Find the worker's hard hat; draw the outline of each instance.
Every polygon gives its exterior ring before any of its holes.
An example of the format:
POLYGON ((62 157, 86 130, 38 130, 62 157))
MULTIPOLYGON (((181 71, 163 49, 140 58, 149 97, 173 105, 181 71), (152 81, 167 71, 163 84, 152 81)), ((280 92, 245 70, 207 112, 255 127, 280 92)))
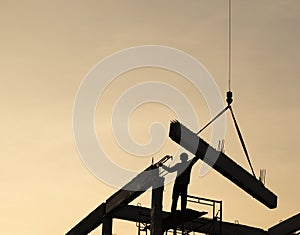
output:
POLYGON ((180 154, 180 159, 183 160, 187 160, 188 158, 188 154, 184 152, 180 154))

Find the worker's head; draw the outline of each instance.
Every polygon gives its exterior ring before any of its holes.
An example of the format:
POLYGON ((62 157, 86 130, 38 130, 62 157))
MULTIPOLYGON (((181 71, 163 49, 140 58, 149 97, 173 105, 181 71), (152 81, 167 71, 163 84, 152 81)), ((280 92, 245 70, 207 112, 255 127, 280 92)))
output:
POLYGON ((185 153, 181 153, 180 156, 180 160, 183 162, 188 160, 188 154, 184 152, 185 153))

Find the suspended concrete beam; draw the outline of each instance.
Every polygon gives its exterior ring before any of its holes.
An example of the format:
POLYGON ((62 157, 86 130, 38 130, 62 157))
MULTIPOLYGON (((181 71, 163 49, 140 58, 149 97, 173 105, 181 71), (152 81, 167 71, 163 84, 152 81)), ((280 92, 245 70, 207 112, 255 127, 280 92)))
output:
POLYGON ((247 171, 237 164, 226 155, 222 152, 217 151, 202 139, 188 129, 177 121, 171 122, 170 126, 169 137, 174 141, 208 164, 209 165, 225 177, 234 183, 249 194, 268 207, 268 208, 273 209, 277 207, 277 196, 268 189, 257 179, 247 171), (204 157, 207 153, 209 157, 204 157))
POLYGON ((269 235, 289 235, 296 232, 300 230, 300 213, 299 213, 276 225, 270 228, 269 227, 268 233, 269 231, 269 235))
MULTIPOLYGON (((213 234, 212 227, 213 225, 215 229, 214 235, 268 235, 268 233, 262 229, 248 226, 244 225, 225 222, 214 221, 210 219, 201 217, 196 219, 194 215, 193 218, 185 219, 184 228, 190 231, 207 234, 213 234), (222 226, 222 233, 219 231, 222 226)), ((113 213, 113 218, 134 222, 150 223, 150 218, 151 210, 148 208, 137 206, 128 205, 121 208, 113 213)), ((164 224, 172 217, 170 212, 162 212, 164 224)), ((198 212, 197 217, 201 216, 204 212, 198 212)), ((177 223, 178 228, 180 229, 180 225, 177 223)))

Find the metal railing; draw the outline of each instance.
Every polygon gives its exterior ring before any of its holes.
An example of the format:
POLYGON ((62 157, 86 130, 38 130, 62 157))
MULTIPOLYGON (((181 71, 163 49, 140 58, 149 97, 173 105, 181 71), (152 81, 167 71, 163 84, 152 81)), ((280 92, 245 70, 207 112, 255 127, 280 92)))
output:
POLYGON ((211 235, 215 235, 218 230, 218 235, 222 235, 222 213, 223 215, 222 206, 222 201, 218 200, 208 199, 209 198, 198 197, 190 195, 187 196, 187 201, 192 203, 196 203, 201 205, 211 207, 211 214, 212 220, 207 223, 212 223, 210 224, 211 230, 211 235), (219 228, 216 230, 216 224, 217 224, 219 228), (220 223, 215 223, 215 222, 219 222, 220 223))

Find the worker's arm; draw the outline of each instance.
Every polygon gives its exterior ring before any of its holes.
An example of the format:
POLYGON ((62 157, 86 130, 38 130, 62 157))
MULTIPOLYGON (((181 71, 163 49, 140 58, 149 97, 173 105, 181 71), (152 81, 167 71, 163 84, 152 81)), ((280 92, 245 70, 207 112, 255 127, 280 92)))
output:
POLYGON ((190 166, 193 166, 200 158, 196 156, 191 160, 190 166))
POLYGON ((175 172, 176 170, 174 166, 172 167, 170 167, 163 165, 160 166, 166 171, 171 172, 175 172))

